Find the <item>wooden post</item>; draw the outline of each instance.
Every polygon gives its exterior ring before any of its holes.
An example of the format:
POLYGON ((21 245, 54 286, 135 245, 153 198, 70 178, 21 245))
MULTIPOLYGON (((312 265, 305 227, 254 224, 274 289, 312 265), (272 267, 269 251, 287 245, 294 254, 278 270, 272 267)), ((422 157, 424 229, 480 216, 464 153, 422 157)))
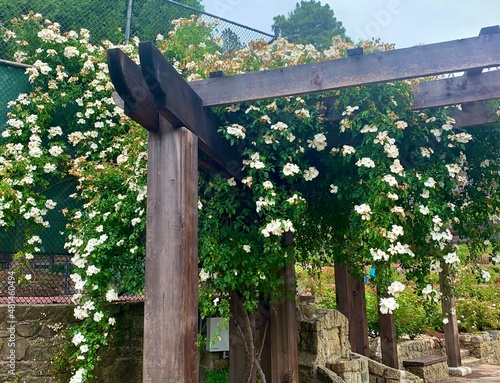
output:
POLYGON ((345 264, 335 265, 335 277, 337 309, 348 318, 349 324, 349 339, 352 351, 364 355, 368 355, 368 330, 366 310, 366 300, 364 286, 364 281, 360 279, 354 279, 350 273, 349 266, 345 264))
MULTIPOLYGON (((397 339, 395 327, 395 321, 394 314, 383 314, 378 311, 380 336, 381 345, 382 363, 392 368, 399 369, 398 357, 397 348, 397 339)), ((382 296, 379 290, 378 295, 379 300, 382 296)))
POLYGON ((174 129, 166 120, 160 117, 159 132, 149 132, 149 143, 147 222, 146 264, 143 371, 143 383, 197 383, 198 377, 197 330, 197 285, 198 281, 197 248, 198 215, 197 206, 197 158, 198 152, 197 137, 185 128, 174 129))
POLYGON ((363 355, 368 356, 369 347, 368 338, 368 328, 366 308, 366 301, 364 280, 359 278, 351 280, 352 288, 353 310, 354 316, 349 320, 353 322, 353 326, 355 329, 355 337, 354 344, 351 340, 351 344, 354 352, 363 355))
POLYGON ((460 346, 459 341, 458 324, 456 314, 455 297, 451 272, 448 264, 444 263, 442 272, 440 274, 440 287, 442 295, 442 308, 443 318, 448 319, 448 323, 444 324, 444 328, 445 344, 449 367, 459 367, 461 363, 460 346))
MULTIPOLYGON (((275 300, 271 303, 270 326, 271 354, 271 378, 267 383, 298 383, 299 379, 298 370, 298 351, 297 324, 295 296, 295 273, 293 261, 280 272, 285 282, 285 295, 280 300, 275 300)), ((286 233, 284 236, 284 245, 291 245, 292 241, 292 233, 286 233)), ((290 251, 290 257, 292 252, 290 251)))

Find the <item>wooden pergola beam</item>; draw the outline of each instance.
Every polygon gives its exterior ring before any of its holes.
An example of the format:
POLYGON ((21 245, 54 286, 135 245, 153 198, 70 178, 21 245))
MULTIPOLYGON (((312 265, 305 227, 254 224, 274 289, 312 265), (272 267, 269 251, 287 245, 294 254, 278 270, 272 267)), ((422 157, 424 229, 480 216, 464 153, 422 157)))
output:
POLYGON ((189 83, 201 98, 204 106, 218 106, 272 98, 276 98, 364 85, 458 72, 481 68, 500 66, 500 32, 470 38, 362 55, 356 55, 345 58, 238 75, 208 79, 189 83))
POLYGON ((216 162, 231 175, 241 180, 241 164, 240 153, 237 148, 232 146, 217 133, 217 128, 221 125, 213 112, 209 109, 202 106, 202 101, 152 43, 140 43, 141 67, 128 57, 118 48, 110 49, 107 53, 110 76, 117 93, 122 100, 125 114, 140 124, 151 132, 157 132, 159 128, 159 115, 165 118, 174 128, 185 127, 192 131, 199 139, 199 148, 216 162))
POLYGON ((446 106, 478 101, 484 101, 500 98, 500 70, 495 70, 489 72, 437 80, 419 83, 411 88, 414 95, 414 101, 411 109, 415 110, 446 106))

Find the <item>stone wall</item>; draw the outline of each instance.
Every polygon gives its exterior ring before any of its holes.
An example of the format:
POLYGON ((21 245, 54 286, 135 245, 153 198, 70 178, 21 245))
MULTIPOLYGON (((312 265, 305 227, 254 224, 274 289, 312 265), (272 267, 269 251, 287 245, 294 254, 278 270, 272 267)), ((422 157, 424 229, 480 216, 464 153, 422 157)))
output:
MULTIPOLYGON (((64 355, 64 347, 67 342, 68 331, 76 322, 73 316, 73 305, 28 305, 16 304, 15 309, 15 323, 10 323, 7 305, 0 305, 0 358, 2 362, 0 366, 0 382, 14 382, 17 376, 19 382, 32 383, 53 383, 66 381, 69 374, 67 361, 64 355), (15 352, 15 363, 11 363, 14 359, 9 357, 15 352), (10 374, 14 368, 15 375, 10 374)), ((142 363, 143 303, 137 303, 132 304, 115 304, 108 307, 117 320, 115 335, 110 336, 108 347, 102 349, 103 358, 96 372, 98 382, 107 382, 134 383, 141 381, 142 363)))
POLYGON ((473 357, 481 359, 482 363, 487 364, 500 364, 500 335, 498 331, 493 331, 489 333, 477 334, 464 334, 459 336, 460 343, 462 349, 469 350, 473 357))
MULTIPOLYGON (((403 370, 403 360, 410 360, 425 356, 438 355, 446 355, 445 344, 445 340, 435 337, 427 336, 419 339, 411 340, 398 343, 397 349, 398 353, 399 368, 403 370)), ((370 357, 375 360, 381 362, 381 356, 379 337, 370 341, 370 357)))

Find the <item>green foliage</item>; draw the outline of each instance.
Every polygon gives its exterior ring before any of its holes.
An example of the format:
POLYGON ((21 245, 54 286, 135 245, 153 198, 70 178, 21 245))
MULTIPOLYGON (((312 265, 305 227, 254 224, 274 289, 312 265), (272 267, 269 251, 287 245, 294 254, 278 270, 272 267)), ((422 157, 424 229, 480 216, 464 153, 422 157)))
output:
POLYGON ((282 36, 292 43, 303 44, 312 44, 318 49, 325 49, 331 46, 333 36, 339 36, 345 39, 345 29, 339 21, 334 16, 334 12, 328 4, 322 5, 320 1, 312 0, 301 0, 301 2, 296 4, 296 8, 287 15, 289 16, 280 15, 273 17, 274 23, 273 28, 279 28, 282 36))
POLYGON ((207 372, 204 381, 203 379, 203 383, 229 383, 229 369, 226 367, 222 367, 220 368, 215 368, 207 372))

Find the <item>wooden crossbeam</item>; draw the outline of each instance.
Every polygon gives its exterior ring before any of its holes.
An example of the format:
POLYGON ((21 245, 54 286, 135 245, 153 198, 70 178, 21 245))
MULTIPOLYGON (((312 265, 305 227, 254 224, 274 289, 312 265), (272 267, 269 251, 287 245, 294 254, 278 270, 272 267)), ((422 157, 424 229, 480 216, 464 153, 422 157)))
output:
POLYGON ((385 82, 465 71, 473 69, 500 66, 500 33, 496 33, 464 39, 362 55, 357 55, 345 58, 238 75, 215 78, 189 83, 202 99, 204 106, 220 106, 256 100, 282 97, 385 82))
POLYGON ((419 83, 412 88, 414 96, 414 101, 412 107, 414 110, 452 105, 460 104, 470 102, 491 100, 500 98, 500 70, 495 70, 489 72, 481 73, 471 76, 463 76, 432 81, 419 83))
POLYGON ((139 66, 118 48, 114 48, 107 51, 108 66, 111 79, 119 96, 123 101, 123 106, 125 114, 150 131, 155 132, 159 130, 159 120, 157 111, 154 108, 154 99, 145 82, 139 66))
POLYGON ((167 60, 152 42, 140 43, 139 50, 142 73, 145 81, 154 98, 155 110, 175 127, 185 126, 195 134, 199 139, 200 148, 233 176, 240 178, 241 172, 241 156, 237 149, 231 146, 228 141, 221 139, 216 130, 221 125, 214 113, 209 109, 203 107, 203 103, 201 99, 193 90, 185 80, 167 60))

